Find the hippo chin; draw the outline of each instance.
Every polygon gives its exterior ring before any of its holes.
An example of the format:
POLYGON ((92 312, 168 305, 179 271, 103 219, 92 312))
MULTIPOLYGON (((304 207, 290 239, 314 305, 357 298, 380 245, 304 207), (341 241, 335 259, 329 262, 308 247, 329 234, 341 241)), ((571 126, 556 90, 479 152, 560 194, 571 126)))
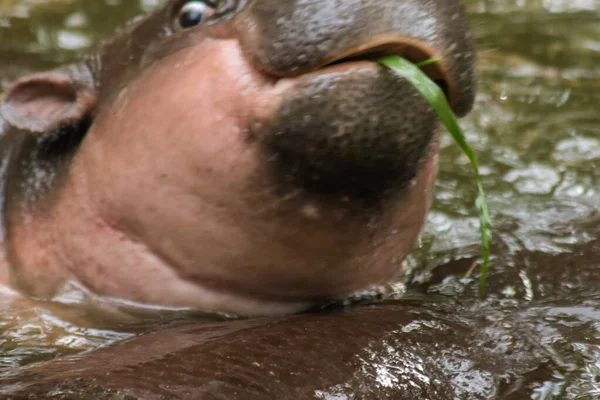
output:
POLYGON ((248 0, 192 1, 171 0, 150 15, 136 20, 75 65, 23 78, 14 83, 0 100, 0 130, 5 162, 4 219, 7 284, 38 297, 52 296, 66 281, 78 281, 97 294, 140 302, 250 315, 288 313, 398 278, 403 260, 418 236, 433 195, 438 147, 436 114, 412 86, 372 60, 384 54, 400 54, 416 63, 435 56, 442 61, 424 69, 445 91, 456 113, 465 115, 473 103, 473 51, 468 27, 458 0, 248 0))

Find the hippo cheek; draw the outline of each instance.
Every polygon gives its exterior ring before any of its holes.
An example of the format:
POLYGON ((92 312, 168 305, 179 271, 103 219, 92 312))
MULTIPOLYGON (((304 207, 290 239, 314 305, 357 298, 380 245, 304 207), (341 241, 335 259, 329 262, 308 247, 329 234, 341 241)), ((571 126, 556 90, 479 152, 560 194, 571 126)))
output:
POLYGON ((205 40, 202 44, 180 51, 154 63, 109 102, 102 105, 76 156, 71 170, 90 185, 94 203, 108 220, 121 224, 147 242, 166 248, 177 247, 177 251, 165 250, 175 264, 195 264, 199 250, 198 240, 219 252, 219 236, 236 237, 236 232, 223 232, 223 221, 233 218, 238 204, 248 202, 261 167, 252 145, 248 142, 245 126, 251 103, 265 83, 262 76, 247 67, 235 41, 205 40))

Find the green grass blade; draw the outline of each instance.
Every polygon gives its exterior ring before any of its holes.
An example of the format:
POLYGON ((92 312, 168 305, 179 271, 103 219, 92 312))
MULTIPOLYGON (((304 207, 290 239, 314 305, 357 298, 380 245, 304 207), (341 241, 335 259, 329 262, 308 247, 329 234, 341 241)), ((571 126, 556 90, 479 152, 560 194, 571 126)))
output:
POLYGON ((428 65, 437 63, 441 61, 441 58, 430 58, 428 59, 423 61, 416 64, 420 68, 428 65))
MULTIPOLYGON (((445 95, 439 86, 430 79, 418 66, 399 56, 384 56, 377 61, 389 68, 396 74, 402 77, 412 84, 425 98, 436 112, 441 121, 468 158, 474 170, 478 193, 475 204, 479 214, 483 262, 480 269, 479 294, 481 299, 485 298, 486 281, 489 267, 490 245, 492 237, 491 222, 484 190, 481 181, 476 155, 466 141, 464 133, 458 123, 457 119, 448 103, 445 95)), ((437 62, 437 60, 433 59, 418 64, 422 66, 437 62)))

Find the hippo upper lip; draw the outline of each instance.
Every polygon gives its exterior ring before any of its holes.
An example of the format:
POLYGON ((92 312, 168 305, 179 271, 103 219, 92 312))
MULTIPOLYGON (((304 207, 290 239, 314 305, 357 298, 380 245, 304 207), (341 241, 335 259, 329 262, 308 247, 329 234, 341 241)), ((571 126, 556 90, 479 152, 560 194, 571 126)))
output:
POLYGON ((354 61, 375 60, 381 57, 389 55, 399 55, 416 64, 433 58, 441 60, 427 65, 421 68, 426 75, 442 88, 451 105, 454 106, 457 100, 455 80, 450 78, 445 67, 443 57, 436 51, 420 41, 406 39, 402 41, 397 40, 393 41, 380 40, 356 47, 342 54, 328 60, 319 66, 318 70, 324 69, 330 66, 354 61))

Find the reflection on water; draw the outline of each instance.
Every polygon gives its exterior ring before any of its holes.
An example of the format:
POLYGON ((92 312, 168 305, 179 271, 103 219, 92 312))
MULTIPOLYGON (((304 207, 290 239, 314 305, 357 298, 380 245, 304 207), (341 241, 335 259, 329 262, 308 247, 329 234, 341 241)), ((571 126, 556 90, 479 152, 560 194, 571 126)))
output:
POLYGON ((131 334, 111 330, 95 329, 68 322, 70 320, 77 320, 79 316, 72 310, 69 316, 59 308, 48 304, 39 304, 35 302, 19 298, 8 290, 0 287, 0 295, 5 302, 0 302, 0 377, 9 376, 17 371, 16 367, 34 362, 49 360, 59 356, 71 354, 90 349, 132 336, 131 334))
MULTIPOLYGON (((469 140, 478 152, 495 228, 491 299, 481 307, 486 316, 493 309, 506 316, 519 306, 516 316, 522 329, 542 342, 557 366, 543 377, 529 378, 531 399, 571 399, 600 397, 600 387, 596 379, 600 373, 600 300, 594 282, 595 266, 583 259, 570 269, 568 255, 599 238, 600 214, 600 35, 600 0, 466 0, 479 49, 479 91, 474 112, 463 121, 469 140)), ((0 5, 0 86, 24 72, 44 69, 75 60, 79 52, 111 32, 116 25, 161 1, 1 0, 0 5)), ((474 298, 476 281, 461 278, 479 252, 479 233, 473 203, 476 194, 468 161, 447 137, 443 143, 437 197, 425 231, 409 261, 419 269, 412 279, 428 291, 453 298, 474 298), (457 259, 454 269, 444 265, 457 259)), ((14 310, 0 309, 0 374, 10 374, 16 366, 94 348, 132 335, 125 329, 121 331, 88 329, 65 317, 63 307, 38 305, 14 310)), ((405 368, 425 380, 430 378, 419 371, 422 360, 410 361, 411 353, 390 345, 386 360, 366 359, 364 373, 373 374, 381 385, 397 383, 405 371, 388 367, 399 351, 405 368)), ((469 376, 473 371, 467 359, 460 359, 448 349, 438 361, 457 371, 456 379, 467 383, 465 394, 486 389, 489 376, 469 376)), ((341 386, 315 392, 316 397, 332 399, 348 389, 341 386)), ((508 344, 499 337, 496 345, 508 344)))

